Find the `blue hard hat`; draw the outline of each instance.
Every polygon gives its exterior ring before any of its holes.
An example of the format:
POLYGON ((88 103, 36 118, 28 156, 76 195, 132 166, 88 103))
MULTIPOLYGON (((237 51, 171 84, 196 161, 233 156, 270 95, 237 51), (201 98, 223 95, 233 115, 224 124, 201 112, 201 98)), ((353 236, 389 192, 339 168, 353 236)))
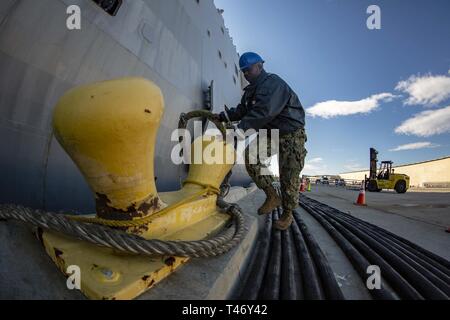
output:
POLYGON ((254 64, 259 63, 259 62, 264 63, 264 60, 257 54, 253 52, 247 52, 243 54, 242 55, 239 60, 239 66, 241 70, 243 70, 249 67, 254 64))

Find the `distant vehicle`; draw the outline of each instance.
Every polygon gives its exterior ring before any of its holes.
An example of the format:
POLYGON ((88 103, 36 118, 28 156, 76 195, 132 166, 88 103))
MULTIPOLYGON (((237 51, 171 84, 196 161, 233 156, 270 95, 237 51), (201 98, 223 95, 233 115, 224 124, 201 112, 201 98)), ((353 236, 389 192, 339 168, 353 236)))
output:
POLYGON ((323 184, 329 185, 329 181, 328 177, 322 177, 321 182, 323 184))
POLYGON ((335 179, 335 185, 338 186, 346 186, 345 180, 343 179, 335 179))
POLYGON ((405 193, 409 189, 410 185, 410 178, 408 175, 404 174, 395 173, 392 167, 393 163, 392 161, 382 161, 379 169, 377 171, 377 163, 378 161, 377 156, 378 152, 374 148, 370 148, 370 173, 369 178, 366 179, 366 189, 371 192, 379 192, 383 189, 394 189, 398 193, 405 193))

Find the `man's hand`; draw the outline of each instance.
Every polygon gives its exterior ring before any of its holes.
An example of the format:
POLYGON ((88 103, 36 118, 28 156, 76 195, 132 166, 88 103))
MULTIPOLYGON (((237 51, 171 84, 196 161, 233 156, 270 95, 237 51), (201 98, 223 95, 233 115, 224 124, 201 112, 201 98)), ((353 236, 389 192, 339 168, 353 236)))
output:
POLYGON ((216 121, 221 122, 225 122, 227 121, 226 117, 223 113, 222 111, 221 113, 217 114, 212 114, 212 118, 216 121))

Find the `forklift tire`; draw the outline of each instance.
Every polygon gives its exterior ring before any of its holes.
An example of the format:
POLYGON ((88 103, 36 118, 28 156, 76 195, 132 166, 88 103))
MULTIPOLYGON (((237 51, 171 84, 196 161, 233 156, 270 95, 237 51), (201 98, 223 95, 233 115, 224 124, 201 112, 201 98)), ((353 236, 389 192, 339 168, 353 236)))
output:
POLYGON ((395 186, 395 191, 400 194, 406 192, 406 182, 403 180, 401 180, 397 182, 395 186))
POLYGON ((379 190, 378 187, 377 182, 374 180, 370 180, 368 184, 368 187, 367 188, 369 192, 377 192, 379 190))

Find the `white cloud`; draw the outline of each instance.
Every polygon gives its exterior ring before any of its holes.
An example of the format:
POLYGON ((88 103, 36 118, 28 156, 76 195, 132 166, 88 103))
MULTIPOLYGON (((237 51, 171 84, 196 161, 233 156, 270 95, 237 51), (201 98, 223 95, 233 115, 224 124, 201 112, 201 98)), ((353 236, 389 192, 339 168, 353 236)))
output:
POLYGON ((328 170, 328 166, 324 163, 323 159, 319 157, 317 157, 306 161, 303 169, 302 174, 311 175, 319 175, 326 174, 328 170))
POLYGON ((446 133, 450 133, 450 106, 448 106, 443 108, 435 110, 430 110, 424 111, 403 122, 400 126, 395 129, 395 133, 401 134, 414 135, 422 137, 427 137, 438 134, 446 133))
POLYGON ((364 167, 360 164, 355 162, 352 162, 345 164, 344 167, 347 171, 360 171, 368 169, 364 167))
POLYGON ((306 110, 308 114, 314 117, 318 116, 326 119, 339 116, 344 116, 362 113, 369 113, 374 110, 378 108, 380 102, 384 101, 388 102, 393 100, 396 96, 390 93, 380 93, 361 100, 355 101, 342 101, 330 100, 318 103, 311 107, 306 110))
POLYGON ((308 163, 319 163, 323 161, 323 159, 319 157, 315 158, 314 158, 308 161, 308 163))
POLYGON ((433 75, 430 74, 422 76, 412 76, 406 80, 398 83, 395 89, 406 93, 410 96, 404 102, 405 105, 435 105, 450 98, 450 76, 446 75, 433 75))
MULTIPOLYGON (((317 157, 306 161, 304 167, 301 174, 316 175, 321 174, 326 172, 328 168, 326 164, 323 163, 323 159, 321 157, 317 157)), ((278 161, 276 155, 271 158, 269 169, 274 175, 279 176, 279 166, 278 161)))
POLYGON ((426 148, 431 148, 440 146, 438 144, 434 144, 430 142, 417 142, 415 143, 411 143, 398 146, 395 148, 388 150, 391 151, 395 151, 414 150, 426 148))

